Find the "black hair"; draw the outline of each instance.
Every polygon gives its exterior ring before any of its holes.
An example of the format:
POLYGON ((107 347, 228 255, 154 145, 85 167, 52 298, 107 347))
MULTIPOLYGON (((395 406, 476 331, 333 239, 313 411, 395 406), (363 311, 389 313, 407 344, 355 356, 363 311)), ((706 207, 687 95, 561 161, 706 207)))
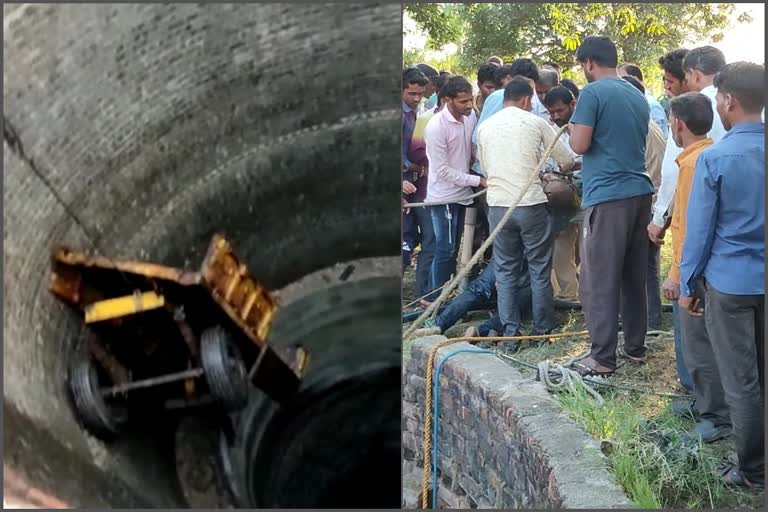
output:
POLYGON ((450 78, 454 75, 448 74, 443 74, 438 77, 435 81, 435 86, 437 90, 437 96, 438 102, 443 98, 442 92, 444 87, 449 78, 450 78))
POLYGON ((493 80, 497 88, 502 87, 502 80, 507 76, 514 76, 510 66, 505 64, 504 66, 497 66, 493 73, 493 80))
POLYGON ((658 59, 659 65, 664 71, 669 73, 679 80, 681 81, 685 79, 685 73, 683 69, 683 62, 686 56, 689 52, 689 49, 681 48, 671 51, 658 59))
POLYGON ((534 92, 533 88, 529 80, 521 76, 516 76, 504 87, 504 101, 517 101, 525 97, 531 97, 534 92))
POLYGON ((643 80, 643 74, 641 68, 635 64, 631 63, 623 63, 620 67, 624 69, 625 74, 637 78, 641 83, 643 80))
POLYGON ((621 78, 628 82, 636 88, 643 94, 645 94, 645 88, 639 80, 633 76, 629 75, 625 75, 621 77, 621 78))
POLYGON ((439 72, 439 76, 451 75, 452 73, 446 70, 442 70, 439 72))
POLYGON ((422 86, 427 86, 428 80, 422 71, 416 67, 409 67, 403 70, 402 82, 402 86, 403 90, 407 89, 410 85, 415 84, 422 86))
POLYGON ((495 71, 498 69, 498 65, 492 64, 487 63, 480 66, 477 73, 477 82, 482 83, 489 81, 495 82, 494 77, 495 71))
POLYGON ((766 97, 765 80, 765 68, 761 65, 742 61, 724 65, 714 79, 713 84, 721 94, 730 94, 737 99, 745 112, 751 114, 759 113, 764 109, 766 97))
POLYGON ((421 70, 428 80, 432 81, 439 76, 438 71, 434 68, 426 64, 421 63, 416 66, 416 67, 421 70))
POLYGON ((672 98, 669 105, 670 110, 670 114, 682 121, 694 135, 705 135, 711 130, 714 118, 711 101, 706 95, 695 92, 688 92, 672 98))
POLYGON ((617 48, 611 39, 605 36, 588 36, 583 40, 576 53, 576 58, 579 63, 585 63, 589 60, 602 67, 616 68, 618 64, 618 59, 617 48))
POLYGON ((561 68, 557 63, 551 62, 547 62, 541 65, 543 66, 540 67, 550 67, 558 71, 559 72, 561 72, 561 68))
POLYGON ((686 55, 682 66, 684 71, 693 70, 701 71, 705 75, 709 76, 717 74, 726 63, 723 52, 712 46, 704 46, 693 49, 686 55))
POLYGON ((530 79, 537 83, 540 79, 538 68, 531 58, 519 58, 512 62, 509 66, 512 76, 522 76, 530 79))
POLYGON ((547 108, 554 106, 557 102, 561 102, 565 105, 569 105, 575 98, 571 91, 567 88, 561 85, 562 86, 556 86, 549 90, 542 101, 547 108))
POLYGON ((463 92, 473 93, 472 85, 470 83, 464 76, 452 76, 447 79, 445 84, 441 89, 442 97, 454 98, 463 92))
POLYGON ((579 88, 576 83, 569 79, 561 79, 560 85, 568 89, 573 95, 574 99, 578 99, 580 92, 579 88))

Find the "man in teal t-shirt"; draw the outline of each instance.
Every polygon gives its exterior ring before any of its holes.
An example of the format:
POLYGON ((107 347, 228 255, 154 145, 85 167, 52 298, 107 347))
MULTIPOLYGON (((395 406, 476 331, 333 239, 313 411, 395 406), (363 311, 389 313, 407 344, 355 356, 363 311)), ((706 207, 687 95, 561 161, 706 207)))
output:
POLYGON ((608 37, 591 36, 585 39, 577 51, 577 58, 589 83, 581 92, 576 108, 571 118, 569 143, 576 153, 583 155, 581 176, 583 183, 582 205, 585 209, 581 241, 580 295, 591 342, 591 355, 576 364, 580 373, 608 375, 617 367, 618 319, 621 312, 625 342, 622 355, 631 362, 642 363, 646 357, 647 303, 646 282, 648 250, 647 226, 651 216, 651 203, 654 187, 645 167, 645 149, 649 120, 649 111, 646 99, 636 88, 618 76, 617 69, 618 62, 616 46, 608 37))

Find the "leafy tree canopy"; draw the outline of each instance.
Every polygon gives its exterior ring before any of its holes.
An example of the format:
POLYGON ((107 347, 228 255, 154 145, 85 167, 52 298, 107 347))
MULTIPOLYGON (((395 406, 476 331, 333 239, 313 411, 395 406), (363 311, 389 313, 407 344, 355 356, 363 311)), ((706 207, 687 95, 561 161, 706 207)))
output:
MULTIPOLYGON (((576 66, 575 53, 582 39, 589 35, 607 35, 618 45, 620 61, 635 62, 645 71, 649 85, 659 85, 658 58, 666 52, 684 45, 686 41, 707 38, 716 42, 722 39, 729 26, 729 18, 735 9, 735 4, 684 3, 558 3, 536 4, 528 3, 474 4, 405 4, 405 10, 430 37, 429 47, 438 48, 449 42, 459 44, 460 69, 475 69, 492 55, 498 55, 506 61, 525 56, 540 62, 550 61, 558 63, 569 75, 579 77, 570 71, 576 66)), ((738 22, 751 21, 747 14, 739 16, 738 22)))

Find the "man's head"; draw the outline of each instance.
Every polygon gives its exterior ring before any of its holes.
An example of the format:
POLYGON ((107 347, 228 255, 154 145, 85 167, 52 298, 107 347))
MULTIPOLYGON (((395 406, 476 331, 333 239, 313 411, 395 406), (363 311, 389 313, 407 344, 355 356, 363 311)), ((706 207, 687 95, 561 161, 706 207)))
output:
POLYGON ((496 83, 494 79, 494 72, 498 69, 497 65, 485 63, 478 69, 477 78, 477 84, 482 97, 485 98, 496 90, 496 83))
POLYGON ((642 84, 644 80, 642 71, 640 67, 635 64, 631 63, 622 63, 618 68, 618 74, 621 76, 631 76, 635 78, 642 84))
POLYGON ((504 105, 507 107, 514 106, 526 111, 532 111, 532 97, 534 93, 534 83, 531 79, 521 76, 516 76, 504 87, 504 105))
POLYGON ((543 100, 543 103, 549 111, 552 122, 559 127, 561 127, 569 123, 577 102, 570 90, 561 85, 553 88, 549 91, 543 100))
POLYGON ((576 83, 569 79, 561 79, 560 85, 568 89, 573 95, 574 99, 578 100, 580 92, 579 88, 576 83))
POLYGON ((636 78, 633 76, 627 75, 620 77, 632 85, 639 91, 642 93, 640 94, 645 94, 645 88, 643 84, 636 78))
POLYGON ((426 88, 425 97, 430 97, 436 90, 435 81, 439 75, 438 71, 434 68, 426 64, 421 63, 415 67, 419 68, 429 81, 429 83, 426 88))
POLYGON ((685 74, 686 81, 690 90, 700 92, 705 88, 712 84, 714 77, 726 63, 724 55, 720 50, 711 46, 704 46, 692 49, 685 57, 683 64, 683 70, 685 74))
POLYGON ((469 116, 472 112, 473 89, 469 81, 462 76, 451 76, 447 81, 441 90, 445 98, 444 102, 446 106, 455 117, 462 116, 469 116))
POLYGON ((416 108, 424 95, 426 87, 429 81, 419 69, 415 67, 410 67, 403 70, 402 85, 403 89, 402 96, 402 100, 409 108, 414 109, 416 108))
POLYGON ((588 82, 592 82, 606 75, 616 75, 616 69, 618 62, 617 48, 610 38, 603 36, 588 36, 579 47, 576 53, 576 59, 581 65, 585 76, 588 82))
POLYGON ((551 89, 559 84, 559 76, 556 70, 548 68, 543 68, 539 70, 540 79, 536 83, 536 92, 540 100, 543 101, 547 94, 551 89))
POLYGON ((686 77, 683 68, 683 61, 690 50, 681 48, 672 51, 666 54, 659 59, 659 64, 664 73, 663 78, 664 90, 667 97, 672 98, 689 91, 688 85, 685 79, 686 77))
POLYGON ((435 84, 437 89, 436 93, 437 95, 436 112, 442 109, 445 97, 443 90, 445 85, 449 78, 454 75, 448 74, 442 74, 436 79, 435 84))
POLYGON ((689 92, 673 97, 670 102, 670 113, 669 126, 672 137, 677 147, 684 147, 684 141, 689 140, 693 137, 704 137, 711 130, 714 116, 711 106, 711 101, 707 96, 697 92, 689 92))
POLYGON ((528 58, 518 58, 509 65, 509 69, 512 76, 521 76, 537 82, 540 80, 540 76, 538 68, 534 62, 528 58))
POLYGON ((759 118, 765 106, 766 97, 765 80, 765 70, 764 66, 746 62, 736 62, 723 66, 714 79, 713 85, 719 90, 716 97, 718 113, 725 129, 729 130, 735 125, 753 118, 759 118))
POLYGON ((562 77, 561 68, 557 63, 551 62, 547 62, 543 64, 542 64, 540 68, 541 69, 549 69, 553 70, 557 73, 558 77, 558 82, 560 81, 562 77))
POLYGON ((493 56, 488 59, 487 63, 492 64, 493 64, 500 67, 504 65, 503 61, 500 57, 496 56, 493 56))
POLYGON ((511 66, 507 65, 495 68, 493 76, 495 87, 497 89, 503 89, 513 76, 511 66))

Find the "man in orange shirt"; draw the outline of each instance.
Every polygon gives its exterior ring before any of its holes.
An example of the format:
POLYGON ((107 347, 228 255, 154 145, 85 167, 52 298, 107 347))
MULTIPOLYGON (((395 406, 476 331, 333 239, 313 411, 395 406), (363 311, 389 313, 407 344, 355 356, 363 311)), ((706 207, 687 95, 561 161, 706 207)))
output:
MULTIPOLYGON (((696 214, 696 205, 689 206, 689 197, 693 182, 695 166, 700 153, 714 143, 707 135, 711 128, 714 116, 711 107, 711 102, 707 96, 693 91, 673 98, 670 103, 670 125, 671 135, 676 145, 684 149, 676 159, 679 169, 671 226, 673 250, 673 259, 669 274, 662 287, 665 298, 677 301, 680 297, 680 264, 684 247, 687 213, 696 214)), ((683 356, 693 381, 694 410, 699 416, 695 429, 682 437, 685 443, 698 444, 699 438, 704 442, 713 442, 731 434, 730 417, 716 361, 710 342, 704 317, 695 315, 681 308, 680 316, 683 356)))

